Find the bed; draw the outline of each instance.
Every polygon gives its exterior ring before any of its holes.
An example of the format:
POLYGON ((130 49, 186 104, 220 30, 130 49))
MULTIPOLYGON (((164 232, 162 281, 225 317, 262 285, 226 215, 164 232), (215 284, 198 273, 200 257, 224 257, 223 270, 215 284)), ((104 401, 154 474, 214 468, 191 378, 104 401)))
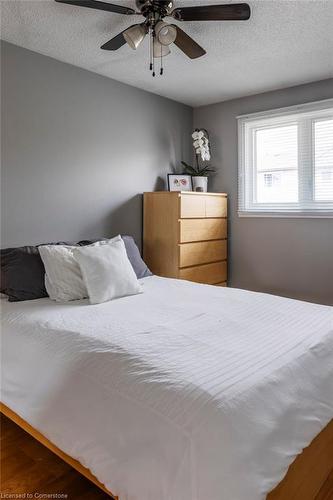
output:
MULTIPOLYGON (((98 483, 121 500, 263 500, 274 489, 268 498, 290 500, 288 481, 282 480, 298 454, 313 441, 311 460, 323 460, 320 474, 313 481, 320 483, 320 475, 333 468, 332 444, 333 390, 333 308, 269 295, 151 276, 141 280, 145 293, 93 306, 85 300, 64 304, 55 303, 47 298, 18 303, 2 302, 2 383, 1 400, 5 408, 46 440, 96 478, 98 483)), ((299 474, 307 468, 301 463, 299 474)))

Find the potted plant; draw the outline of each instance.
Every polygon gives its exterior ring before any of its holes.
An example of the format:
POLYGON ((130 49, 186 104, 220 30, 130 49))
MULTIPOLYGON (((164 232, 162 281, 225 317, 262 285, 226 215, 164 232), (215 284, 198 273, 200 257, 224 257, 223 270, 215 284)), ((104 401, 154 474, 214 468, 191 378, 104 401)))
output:
POLYGON ((208 184, 208 175, 215 170, 208 165, 200 164, 199 158, 203 162, 208 162, 211 158, 208 132, 204 129, 197 129, 192 133, 193 142, 193 146, 195 151, 195 155, 196 165, 192 166, 183 161, 181 162, 184 167, 186 172, 192 175, 193 190, 199 192, 207 192, 208 184))

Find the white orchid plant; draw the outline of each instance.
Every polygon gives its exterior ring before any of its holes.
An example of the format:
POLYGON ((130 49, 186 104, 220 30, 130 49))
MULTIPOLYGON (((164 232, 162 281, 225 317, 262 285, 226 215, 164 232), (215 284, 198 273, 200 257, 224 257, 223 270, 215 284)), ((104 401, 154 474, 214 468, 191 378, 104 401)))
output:
POLYGON ((215 170, 208 165, 200 165, 199 158, 203 162, 209 162, 211 158, 208 132, 204 129, 195 129, 192 135, 193 141, 193 147, 195 151, 196 165, 195 167, 192 166, 183 161, 181 162, 185 169, 185 171, 193 176, 207 176, 215 170))

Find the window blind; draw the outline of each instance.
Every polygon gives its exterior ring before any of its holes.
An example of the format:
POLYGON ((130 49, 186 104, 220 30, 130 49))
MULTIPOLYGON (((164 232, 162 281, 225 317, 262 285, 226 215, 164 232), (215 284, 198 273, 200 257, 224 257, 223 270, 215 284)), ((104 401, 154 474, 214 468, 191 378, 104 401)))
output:
POLYGON ((333 217, 333 99, 324 101, 238 117, 239 162, 238 174, 239 188, 239 216, 246 216, 324 216, 333 217))

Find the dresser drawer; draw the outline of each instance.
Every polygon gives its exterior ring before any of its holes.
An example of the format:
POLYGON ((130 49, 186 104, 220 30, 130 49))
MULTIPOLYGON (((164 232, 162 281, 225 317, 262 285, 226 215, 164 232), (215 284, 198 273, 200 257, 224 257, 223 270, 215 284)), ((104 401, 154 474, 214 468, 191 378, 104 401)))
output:
POLYGON ((206 217, 227 217, 227 199, 226 197, 216 196, 207 196, 206 199, 206 217))
POLYGON ((226 240, 219 240, 217 241, 203 241, 190 243, 180 244, 179 247, 179 267, 184 267, 197 265, 219 261, 226 259, 227 255, 227 245, 226 240))
POLYGON ((206 196, 190 195, 182 194, 180 198, 180 218, 202 218, 206 217, 206 196))
POLYGON ((179 271, 179 278, 187 280, 201 283, 214 284, 220 283, 226 281, 227 275, 227 266, 226 261, 202 265, 189 268, 181 269, 179 271))
POLYGON ((180 231, 179 242, 182 243, 200 241, 205 240, 209 240, 222 239, 227 237, 227 219, 185 219, 180 221, 180 231))
POLYGON ((227 201, 226 197, 221 196, 205 195, 182 194, 180 198, 180 218, 195 218, 218 217, 227 217, 227 201))

